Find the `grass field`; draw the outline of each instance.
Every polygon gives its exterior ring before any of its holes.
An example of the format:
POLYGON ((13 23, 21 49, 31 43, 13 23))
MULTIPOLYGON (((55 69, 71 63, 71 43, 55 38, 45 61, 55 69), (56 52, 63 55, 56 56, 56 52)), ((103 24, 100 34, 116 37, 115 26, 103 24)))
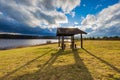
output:
MULTIPOLYGON (((21 48, 8 50, 1 50, 0 53, 0 80, 120 80, 120 41, 91 41, 87 40, 85 41, 84 42, 84 49, 81 49, 81 48, 73 50, 69 49, 65 49, 65 51, 60 50, 57 48, 57 44, 44 45, 40 46, 32 47, 21 48)), ((80 45, 78 41, 76 46, 80 45)))

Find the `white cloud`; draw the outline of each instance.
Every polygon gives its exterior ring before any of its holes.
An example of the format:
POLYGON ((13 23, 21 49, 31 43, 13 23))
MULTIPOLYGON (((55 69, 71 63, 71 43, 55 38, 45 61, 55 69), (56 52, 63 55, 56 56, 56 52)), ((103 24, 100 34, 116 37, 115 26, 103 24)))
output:
POLYGON ((14 33, 10 32, 12 33, 6 32, 0 32, 0 34, 9 34, 16 35, 20 35, 20 33, 14 33))
POLYGON ((80 5, 80 0, 56 0, 56 4, 57 6, 62 8, 64 12, 68 13, 74 9, 75 7, 80 5))
POLYGON ((75 12, 70 12, 70 13, 73 19, 75 16, 75 12))
MULTIPOLYGON (((80 0, 0 0, 0 11, 4 14, 8 14, 6 15, 21 23, 34 27, 34 26, 38 26, 43 27, 41 26, 47 25, 49 25, 45 27, 50 27, 50 25, 52 25, 56 26, 60 24, 61 23, 67 23, 68 21, 66 16, 65 15, 66 13, 70 13, 74 8, 80 4, 80 0), (63 13, 58 11, 57 12, 57 8, 61 8, 63 11, 63 13)), ((74 16, 74 15, 75 14, 71 15, 74 16)))
POLYGON ((120 35, 119 31, 120 29, 120 3, 117 3, 117 4, 110 6, 109 7, 104 9, 96 15, 92 15, 88 14, 87 17, 82 20, 81 24, 81 28, 84 30, 88 30, 88 29, 92 31, 88 34, 93 35, 106 35, 111 34, 109 35, 114 35, 115 32, 116 34, 120 35))
POLYGON ((4 13, 0 12, 0 16, 1 15, 4 13))
POLYGON ((97 9, 100 7, 103 7, 101 6, 103 5, 99 4, 94 8, 97 9))
POLYGON ((84 20, 83 18, 83 22, 82 20, 81 24, 87 26, 85 25, 90 25, 94 23, 95 20, 96 22, 96 17, 93 15, 88 14, 84 20))
POLYGON ((78 25, 78 22, 74 22, 75 25, 78 25))

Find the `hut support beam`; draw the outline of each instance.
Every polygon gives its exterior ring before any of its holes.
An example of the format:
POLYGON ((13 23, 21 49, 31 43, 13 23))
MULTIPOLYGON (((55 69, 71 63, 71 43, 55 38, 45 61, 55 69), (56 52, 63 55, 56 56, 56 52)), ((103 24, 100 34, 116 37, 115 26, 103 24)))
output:
POLYGON ((58 47, 60 47, 60 36, 58 36, 58 47))
POLYGON ((83 43, 82 34, 80 34, 81 36, 81 48, 83 48, 83 43))
POLYGON ((62 36, 62 42, 61 45, 63 51, 64 48, 64 36, 62 36))
POLYGON ((74 36, 75 35, 71 36, 71 48, 74 49, 74 36))

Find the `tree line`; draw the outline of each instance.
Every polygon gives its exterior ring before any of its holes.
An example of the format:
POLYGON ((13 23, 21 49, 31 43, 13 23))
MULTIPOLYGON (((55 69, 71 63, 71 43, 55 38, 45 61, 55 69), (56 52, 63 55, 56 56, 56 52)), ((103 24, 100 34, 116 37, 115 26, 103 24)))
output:
POLYGON ((85 37, 84 40, 120 40, 120 36, 105 36, 103 37, 85 37))
MULTIPOLYGON (((0 39, 56 39, 59 37, 55 36, 38 36, 24 35, 20 35, 6 34, 0 34, 0 39)), ((96 37, 92 36, 94 37, 85 37, 82 39, 87 40, 120 40, 120 36, 108 36, 100 37, 96 37)), ((70 37, 65 37, 66 39, 70 39, 70 37)), ((75 40, 76 38, 76 40, 80 38, 76 37, 75 40)))
POLYGON ((54 36, 37 36, 25 35, 19 35, 15 34, 17 35, 9 34, 0 34, 0 39, 56 39, 58 37, 54 36))

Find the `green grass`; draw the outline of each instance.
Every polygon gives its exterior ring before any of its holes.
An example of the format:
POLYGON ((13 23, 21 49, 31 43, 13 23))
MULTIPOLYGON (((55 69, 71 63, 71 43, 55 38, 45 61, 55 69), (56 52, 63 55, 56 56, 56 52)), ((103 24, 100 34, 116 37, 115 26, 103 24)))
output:
MULTIPOLYGON (((65 51, 60 50, 57 48, 57 44, 44 45, 40 46, 30 47, 13 49, 9 50, 0 50, 0 80, 120 80, 120 41, 91 41, 88 40, 84 41, 84 49, 79 49, 81 48, 72 51, 71 49, 65 49, 65 51)), ((78 47, 80 45, 78 41, 77 44, 78 47)))

